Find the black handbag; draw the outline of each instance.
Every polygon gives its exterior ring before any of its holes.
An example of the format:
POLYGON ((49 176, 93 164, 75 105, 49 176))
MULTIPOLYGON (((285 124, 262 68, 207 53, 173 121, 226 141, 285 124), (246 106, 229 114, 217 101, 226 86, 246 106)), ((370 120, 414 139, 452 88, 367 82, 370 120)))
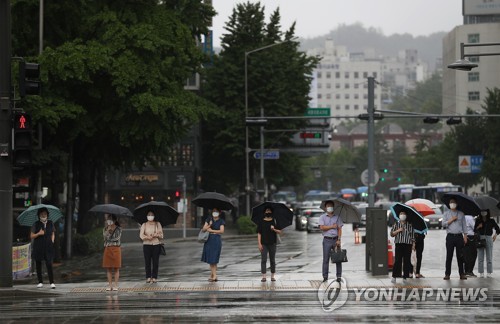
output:
POLYGON ((474 242, 476 242, 476 248, 485 248, 486 244, 486 239, 478 239, 474 242))
POLYGON ((164 255, 166 255, 166 251, 165 248, 164 243, 160 243, 159 246, 160 244, 160 255, 166 256, 164 255))
POLYGON ((346 249, 343 249, 335 247, 334 249, 330 250, 330 254, 331 262, 334 263, 344 262, 348 262, 346 249))

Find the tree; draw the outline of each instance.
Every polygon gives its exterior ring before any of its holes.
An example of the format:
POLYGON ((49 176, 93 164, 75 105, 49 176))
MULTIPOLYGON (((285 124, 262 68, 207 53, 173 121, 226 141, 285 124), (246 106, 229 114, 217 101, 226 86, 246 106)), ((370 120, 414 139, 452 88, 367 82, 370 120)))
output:
MULTIPOLYGON (((485 144, 484 153, 484 159, 482 171, 482 174, 491 181, 494 195, 499 198, 500 194, 498 187, 500 183, 500 171, 498 167, 500 160, 500 154, 499 150, 500 144, 500 134, 498 131, 500 128, 500 120, 497 118, 488 118, 484 124, 484 137, 480 139, 480 142, 485 144)), ((485 100, 483 107, 487 114, 500 114, 500 88, 495 88, 493 89, 487 89, 488 94, 485 100)))
MULTIPOLYGON (((211 6, 195 0, 159 1, 146 0, 129 2, 107 0, 94 2, 51 3, 45 9, 45 20, 49 22, 48 29, 55 32, 46 38, 44 53, 39 59, 42 66, 44 89, 42 98, 32 102, 30 109, 35 120, 44 126, 44 149, 54 153, 47 162, 54 161, 58 153, 61 159, 68 155, 73 164, 80 194, 80 210, 79 233, 87 230, 84 218, 87 210, 94 202, 94 181, 99 175, 102 180, 106 169, 140 167, 148 163, 154 164, 167 156, 169 148, 181 139, 191 126, 214 111, 214 107, 210 103, 194 94, 183 89, 184 82, 192 73, 198 71, 206 60, 196 43, 196 38, 207 32, 210 19, 215 13, 211 6)), ((19 51, 28 53, 26 40, 33 38, 27 28, 20 30, 16 43, 19 51)), ((21 14, 33 9, 33 1, 18 1, 12 11, 21 14)), ((28 16, 15 15, 15 26, 33 25, 28 16)))
MULTIPOLYGON (((220 54, 214 58, 214 63, 206 72, 203 95, 217 105, 222 114, 209 120, 203 127, 204 167, 203 188, 207 190, 215 190, 226 192, 242 191, 245 178, 245 53, 275 43, 282 42, 282 44, 247 55, 248 77, 248 117, 260 116, 262 110, 266 116, 303 116, 308 104, 312 70, 318 62, 318 58, 308 56, 299 50, 299 44, 294 37, 294 24, 285 32, 281 32, 279 8, 271 14, 269 23, 265 23, 264 8, 259 3, 248 3, 237 4, 225 28, 228 33, 223 35, 220 54)), ((298 184, 301 178, 299 158, 293 154, 280 154, 279 163, 266 161, 266 177, 269 183, 273 183, 278 186, 298 184)), ((290 132, 265 134, 265 148, 281 148, 290 146, 290 132)), ((307 123, 303 120, 271 120, 265 129, 299 129, 307 123)), ((258 128, 250 128, 250 148, 257 149, 260 145, 258 128)), ((251 175, 257 167, 257 163, 251 163, 251 175)))

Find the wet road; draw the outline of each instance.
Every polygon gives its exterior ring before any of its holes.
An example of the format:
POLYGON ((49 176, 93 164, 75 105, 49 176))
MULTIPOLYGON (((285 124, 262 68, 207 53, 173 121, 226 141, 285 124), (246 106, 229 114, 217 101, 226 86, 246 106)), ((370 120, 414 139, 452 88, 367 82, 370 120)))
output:
MULTIPOLYGON (((219 270, 220 281, 216 284, 210 284, 205 280, 209 277, 208 265, 199 261, 202 245, 191 240, 169 242, 168 255, 161 258, 159 289, 150 289, 143 281, 142 250, 140 244, 129 244, 124 247, 121 281, 123 289, 118 292, 103 292, 104 282, 104 273, 100 267, 101 255, 80 259, 76 258, 58 267, 58 288, 54 291, 48 289, 36 290, 33 282, 15 283, 15 293, 0 290, 0 321, 8 323, 120 323, 215 322, 357 322, 361 323, 384 322, 407 322, 450 323, 496 322, 500 315, 500 284, 497 278, 474 278, 464 281, 457 280, 455 260, 453 266, 452 280, 446 282, 442 280, 444 268, 444 231, 432 230, 427 237, 422 272, 427 278, 410 280, 409 287, 390 284, 390 276, 373 277, 365 271, 364 244, 355 245, 350 226, 346 226, 344 244, 348 251, 349 262, 344 264, 344 274, 348 289, 340 292, 346 296, 346 303, 334 310, 324 310, 318 296, 318 287, 321 276, 321 234, 309 234, 289 229, 279 248, 277 258, 277 284, 260 283, 260 259, 254 237, 233 238, 228 235, 224 241, 219 270), (424 301, 412 298, 401 301, 416 289, 416 293, 421 295, 424 290, 446 289, 454 287, 461 289, 488 288, 485 300, 465 301, 461 298, 446 301, 430 298, 424 301), (392 299, 372 298, 379 289, 407 289, 404 294, 392 299), (372 290, 372 294, 366 294, 357 300, 360 289, 372 290), (177 287, 190 286, 183 292, 171 287, 175 282, 177 287)), ((500 269, 499 247, 494 247, 494 269, 500 269)))

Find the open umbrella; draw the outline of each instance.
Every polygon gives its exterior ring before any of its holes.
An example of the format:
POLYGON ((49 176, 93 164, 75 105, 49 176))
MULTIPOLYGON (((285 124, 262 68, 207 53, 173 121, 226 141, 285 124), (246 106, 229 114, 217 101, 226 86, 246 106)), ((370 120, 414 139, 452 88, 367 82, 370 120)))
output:
POLYGON ((435 205, 432 201, 425 199, 418 198, 416 199, 412 199, 405 202, 405 204, 412 207, 416 210, 423 216, 431 215, 436 214, 437 205, 435 205))
POLYGON ((341 198, 335 198, 333 199, 323 200, 321 203, 320 208, 326 211, 326 203, 330 201, 334 203, 334 214, 339 215, 344 223, 361 223, 361 214, 358 208, 352 205, 351 202, 341 198))
POLYGON ((131 211, 128 208, 121 206, 113 204, 98 204, 88 210, 91 212, 109 214, 113 214, 119 216, 128 216, 132 217, 133 215, 131 211))
POLYGON ((480 214, 480 208, 476 202, 473 198, 461 192, 447 192, 442 196, 441 200, 449 209, 449 201, 454 198, 457 203, 457 209, 461 211, 466 215, 476 216, 480 214))
POLYGON ((405 204, 400 203, 396 203, 390 207, 392 213, 394 218, 399 221, 399 215, 403 210, 407 216, 407 222, 411 224, 415 232, 421 234, 425 234, 427 231, 427 225, 422 215, 417 212, 414 208, 405 204))
POLYGON ((141 224, 147 221, 147 215, 150 210, 155 214, 157 220, 164 226, 176 223, 179 213, 172 207, 165 202, 157 201, 152 201, 140 205, 133 211, 133 219, 141 224))
POLYGON ((228 197, 220 193, 214 192, 206 192, 199 195, 192 200, 192 203, 200 207, 206 208, 210 209, 217 208, 221 210, 230 210, 234 208, 234 206, 228 197))
POLYGON ((58 220, 63 217, 62 213, 61 213, 60 209, 52 205, 38 204, 39 205, 34 205, 30 207, 24 211, 17 217, 17 220, 21 226, 32 226, 38 219, 38 210, 42 208, 47 208, 48 212, 48 219, 55 223, 58 220))
POLYGON ((251 217, 252 221, 256 224, 260 223, 264 217, 264 213, 265 209, 269 207, 272 208, 273 212, 272 214, 274 219, 276 220, 276 225, 278 229, 283 229, 288 226, 292 224, 294 216, 293 212, 283 203, 273 202, 267 201, 252 208, 251 217))
POLYGON ((475 202, 477 203, 481 210, 489 209, 491 217, 492 216, 500 216, 500 210, 499 201, 496 199, 490 196, 480 196, 478 197, 474 197, 475 202))

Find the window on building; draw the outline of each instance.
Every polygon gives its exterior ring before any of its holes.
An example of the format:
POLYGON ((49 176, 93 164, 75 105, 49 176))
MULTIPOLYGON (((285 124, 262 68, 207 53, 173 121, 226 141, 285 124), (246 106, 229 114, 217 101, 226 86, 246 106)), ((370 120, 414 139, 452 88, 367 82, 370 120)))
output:
POLYGON ((470 56, 472 57, 468 57, 468 60, 472 63, 479 63, 480 58, 478 57, 480 56, 470 56))
POLYGON ((317 72, 317 78, 322 78, 322 72, 317 72))
POLYGON ((354 105, 354 110, 359 110, 359 105, 355 104, 357 105, 354 105))
POLYGON ((480 35, 477 33, 473 33, 475 34, 468 34, 468 43, 479 43, 480 41, 480 35))
POLYGON ((335 97, 336 99, 340 99, 341 95, 340 97, 340 94, 336 94, 335 97))
POLYGON ((373 72, 372 75, 376 80, 377 77, 377 72, 373 72))
POLYGON ((317 88, 320 89, 322 88, 322 84, 320 83, 318 83, 317 88))
POLYGON ((478 82, 479 80, 479 72, 469 72, 468 75, 468 81, 471 82, 478 82))
POLYGON ((335 78, 338 79, 340 79, 340 72, 336 72, 335 74, 335 78))
POLYGON ((331 95, 329 92, 326 96, 326 99, 331 99, 331 95))
POLYGON ((363 96, 364 99, 367 99, 368 97, 367 93, 366 95, 365 93, 363 96))
POLYGON ((346 105, 345 106, 345 110, 350 110, 350 106, 348 104, 346 105))
POLYGON ((341 108, 341 106, 340 105, 336 105, 335 108, 336 110, 340 110, 341 108))
POLYGON ((359 84, 357 83, 354 84, 354 89, 358 89, 359 88, 359 84))
POLYGON ((340 83, 336 83, 335 86, 336 89, 340 89, 340 83))
POLYGON ((318 99, 322 99, 322 94, 320 93, 318 93, 317 97, 318 99))
POLYGON ((479 101, 480 99, 480 92, 478 91, 472 91, 468 93, 468 97, 469 101, 479 101))
POLYGON ((369 107, 365 104, 363 107, 364 110, 367 110, 368 108, 369 107))
POLYGON ((359 72, 354 72, 354 78, 357 79, 359 78, 359 72))
POLYGON ((331 83, 327 83, 326 86, 327 89, 330 89, 331 87, 331 83))
POLYGON ((326 72, 326 78, 329 79, 331 78, 331 72, 326 72))
POLYGON ((368 76, 368 72, 363 72, 363 78, 365 78, 365 80, 368 76))
POLYGON ((344 76, 347 80, 350 76, 349 72, 345 72, 344 76))
POLYGON ((168 160, 166 162, 167 165, 172 166, 194 166, 194 144, 181 144, 177 145, 169 150, 168 160))
POLYGON ((347 94, 344 95, 345 99, 349 99, 350 95, 349 97, 349 94, 345 93, 347 94))
POLYGON ((357 94, 354 94, 354 99, 359 99, 359 94, 355 93, 357 94))
POLYGON ((350 84, 348 83, 345 84, 345 89, 349 89, 350 88, 350 84))

